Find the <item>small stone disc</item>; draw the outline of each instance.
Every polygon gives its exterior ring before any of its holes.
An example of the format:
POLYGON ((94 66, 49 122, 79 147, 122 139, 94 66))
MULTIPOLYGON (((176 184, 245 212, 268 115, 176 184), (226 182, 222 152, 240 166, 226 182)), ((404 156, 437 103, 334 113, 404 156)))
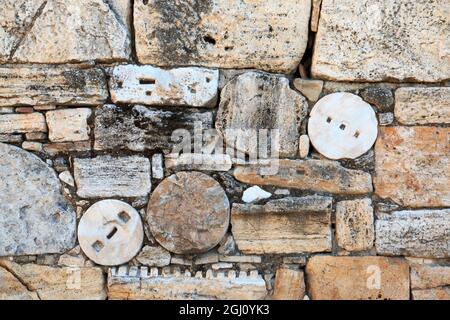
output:
POLYGON ((80 245, 83 251, 91 260, 100 265, 111 266, 120 265, 126 263, 136 256, 141 249, 144 237, 143 227, 141 218, 138 212, 128 204, 124 202, 116 200, 103 200, 92 205, 81 218, 78 228, 78 237, 80 245))
POLYGON ((178 254, 198 253, 205 252, 217 245, 224 236, 229 226, 230 214, 230 204, 225 192, 217 181, 205 174, 197 172, 180 172, 171 176, 160 183, 153 193, 148 206, 147 217, 151 232, 155 238, 165 249, 178 254))
POLYGON ((378 134, 378 123, 376 115, 371 106, 362 100, 358 95, 342 92, 328 95, 319 100, 311 112, 308 127, 309 136, 312 144, 318 152, 330 159, 340 159, 347 158, 354 159, 366 153, 374 144, 378 134))

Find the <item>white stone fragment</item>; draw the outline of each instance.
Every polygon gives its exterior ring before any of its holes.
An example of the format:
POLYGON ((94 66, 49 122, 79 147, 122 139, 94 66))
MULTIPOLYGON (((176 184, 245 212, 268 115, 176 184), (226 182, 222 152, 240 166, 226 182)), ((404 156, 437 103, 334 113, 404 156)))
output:
POLYGON ((310 140, 308 135, 301 135, 299 141, 299 155, 301 159, 303 159, 307 157, 309 153, 310 147, 310 140))
POLYGON ((24 141, 22 144, 22 148, 25 150, 37 152, 41 152, 43 148, 43 147, 42 143, 38 142, 24 141))
POLYGON ((59 179, 65 183, 73 187, 75 186, 75 183, 73 178, 71 174, 68 170, 64 171, 59 174, 59 179))
POLYGON ((156 179, 163 179, 164 177, 164 173, 163 154, 154 154, 152 157, 151 166, 152 164, 152 177, 156 179))
POLYGON ((245 190, 243 194, 242 199, 245 203, 250 203, 269 198, 273 195, 272 194, 264 190, 258 186, 254 186, 245 190))
POLYGON ((166 156, 165 163, 167 169, 176 170, 186 170, 209 171, 228 171, 232 168, 232 164, 231 157, 226 154, 205 154, 197 153, 193 154, 189 153, 184 153, 182 154, 170 154, 166 156))
POLYGON ((87 122, 92 113, 91 109, 87 108, 74 108, 72 109, 65 109, 50 111, 46 112, 46 119, 49 130, 49 140, 53 142, 69 142, 89 140, 90 129, 87 122))
POLYGON ((311 113, 308 125, 308 131, 311 142, 317 151, 328 158, 333 159, 338 159, 349 158, 354 159, 362 155, 372 147, 378 135, 378 122, 375 113, 370 105, 363 101, 360 97, 350 93, 340 92, 328 95, 321 99, 314 107, 311 113))

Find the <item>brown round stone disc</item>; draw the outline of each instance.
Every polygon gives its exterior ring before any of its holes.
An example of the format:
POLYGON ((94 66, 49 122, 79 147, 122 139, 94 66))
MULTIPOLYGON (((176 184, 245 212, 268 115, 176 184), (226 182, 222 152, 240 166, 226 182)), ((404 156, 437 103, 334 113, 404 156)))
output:
POLYGON ((230 204, 225 192, 217 181, 205 174, 197 172, 179 172, 162 181, 152 194, 147 211, 147 219, 152 233, 155 238, 163 247, 172 252, 179 254, 198 253, 205 252, 217 245, 224 236, 229 226, 230 214, 230 204))

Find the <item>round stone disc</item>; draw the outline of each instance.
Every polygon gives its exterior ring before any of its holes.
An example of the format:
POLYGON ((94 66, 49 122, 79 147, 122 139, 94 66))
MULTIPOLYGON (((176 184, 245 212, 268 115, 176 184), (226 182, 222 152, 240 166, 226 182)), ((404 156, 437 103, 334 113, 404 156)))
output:
POLYGON ((229 226, 230 212, 229 201, 225 192, 217 181, 205 174, 197 172, 180 172, 171 176, 160 183, 153 193, 148 206, 147 217, 151 232, 155 238, 165 249, 178 254, 198 253, 205 252, 217 245, 224 236, 229 226))
POLYGON ((144 236, 143 226, 141 218, 138 212, 128 204, 124 202, 116 200, 104 200, 94 204, 85 212, 80 221, 78 228, 78 237, 80 245, 83 251, 91 260, 100 265, 111 266, 120 265, 126 263, 136 256, 142 247, 144 236))
POLYGON ((364 154, 372 147, 376 140, 378 133, 378 123, 375 112, 370 105, 362 100, 358 95, 342 92, 328 95, 319 100, 311 112, 308 127, 309 136, 312 144, 318 152, 330 159, 340 159, 347 158, 354 159, 364 154))

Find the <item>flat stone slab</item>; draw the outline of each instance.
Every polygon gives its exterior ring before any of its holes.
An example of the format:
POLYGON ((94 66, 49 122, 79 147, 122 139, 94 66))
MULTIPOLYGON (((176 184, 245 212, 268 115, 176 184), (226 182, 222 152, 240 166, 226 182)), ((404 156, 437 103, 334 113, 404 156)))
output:
POLYGON ((190 67, 169 69, 163 69, 147 65, 143 66, 133 65, 121 65, 114 67, 110 81, 111 98, 114 103, 140 104, 151 105, 178 106, 207 107, 213 107, 216 103, 218 92, 219 71, 216 69, 210 69, 194 67, 190 67))
POLYGON ((312 64, 312 74, 314 78, 341 81, 375 82, 396 80, 406 82, 438 82, 450 78, 450 53, 448 41, 450 37, 448 2, 444 0, 406 2, 402 0, 385 1, 381 0, 323 0, 321 6, 320 21, 316 39, 312 64))
POLYGON ((19 148, 9 145, 0 143, 0 191, 0 240, 0 256, 10 256, 31 255, 53 253, 61 253, 70 249, 75 246, 76 234, 76 215, 70 204, 61 193, 61 184, 54 170, 34 155, 19 148))
POLYGON ((47 126, 45 118, 42 114, 37 112, 25 114, 0 114, 0 133, 3 134, 26 133, 40 132, 47 133, 47 126))
POLYGON ((78 69, 62 66, 43 66, 0 66, 0 107, 5 106, 30 105, 28 106, 51 105, 96 105, 104 103, 108 97, 107 85, 105 76, 102 70, 98 69, 78 69))
POLYGON ((151 64, 161 66, 192 65, 200 65, 209 67, 232 68, 238 69, 251 68, 283 73, 290 73, 297 67, 301 60, 307 45, 311 7, 311 0, 280 0, 266 1, 260 0, 252 1, 238 0, 233 2, 217 0, 190 0, 178 2, 137 0, 134 6, 134 27, 136 31, 136 47, 138 59, 141 64, 151 64))

